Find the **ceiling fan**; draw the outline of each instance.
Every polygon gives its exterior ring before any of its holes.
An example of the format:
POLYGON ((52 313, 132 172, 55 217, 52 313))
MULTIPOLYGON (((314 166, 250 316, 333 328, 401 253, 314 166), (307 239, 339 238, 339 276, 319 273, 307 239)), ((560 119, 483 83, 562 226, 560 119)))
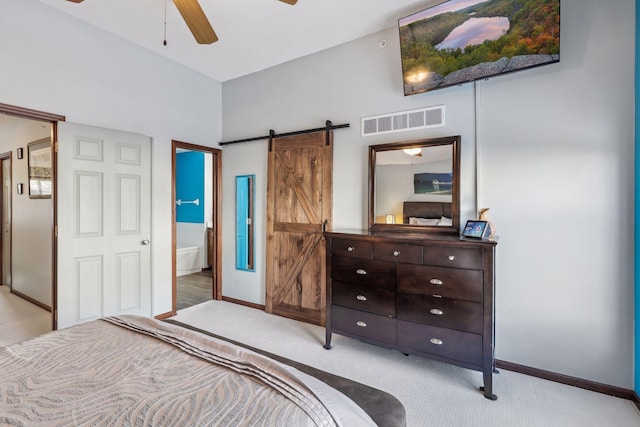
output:
MULTIPOLYGON (((194 37, 199 44, 210 44, 216 42, 218 38, 197 0, 172 0, 192 33, 194 37)), ((298 0, 278 0, 291 5, 295 5, 298 0)), ((66 0, 75 3, 80 3, 85 0, 66 0)))

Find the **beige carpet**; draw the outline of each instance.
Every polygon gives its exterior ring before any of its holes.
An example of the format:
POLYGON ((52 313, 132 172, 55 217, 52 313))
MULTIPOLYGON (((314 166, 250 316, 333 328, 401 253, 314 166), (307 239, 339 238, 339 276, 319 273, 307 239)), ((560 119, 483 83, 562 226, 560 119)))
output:
POLYGON ((482 384, 481 373, 387 350, 334 334, 331 351, 323 348, 325 332, 323 328, 264 313, 259 310, 220 301, 210 301, 180 311, 174 319, 211 332, 362 383, 383 390, 396 396, 404 405, 407 413, 408 427, 444 426, 469 427, 636 427, 640 426, 640 411, 630 401, 503 370, 494 377, 494 393, 498 395, 498 401, 488 401, 476 388, 482 384))
POLYGON ((0 286, 0 346, 4 346, 25 340, 42 334, 51 330, 51 313, 17 296, 10 293, 8 286, 0 286))

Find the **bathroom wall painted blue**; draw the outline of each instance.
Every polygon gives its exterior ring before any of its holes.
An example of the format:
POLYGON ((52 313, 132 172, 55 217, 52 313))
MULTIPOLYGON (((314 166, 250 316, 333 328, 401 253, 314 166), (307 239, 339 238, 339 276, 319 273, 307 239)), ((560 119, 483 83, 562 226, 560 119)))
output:
POLYGON ((192 152, 177 153, 176 158, 176 200, 191 201, 199 199, 199 205, 189 204, 176 205, 176 222, 199 223, 204 223, 204 180, 205 172, 204 153, 192 151, 192 152))

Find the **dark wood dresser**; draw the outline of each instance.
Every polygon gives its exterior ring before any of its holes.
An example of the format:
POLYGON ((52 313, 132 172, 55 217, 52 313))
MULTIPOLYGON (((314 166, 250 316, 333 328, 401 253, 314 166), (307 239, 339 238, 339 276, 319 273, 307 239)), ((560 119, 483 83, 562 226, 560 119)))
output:
POLYGON ((484 387, 480 388, 488 399, 496 400, 492 390, 492 376, 494 369, 494 256, 496 243, 492 241, 461 240, 458 236, 387 233, 370 233, 366 231, 348 230, 325 232, 327 247, 327 315, 325 348, 330 349, 332 332, 347 336, 369 343, 483 372, 484 387))

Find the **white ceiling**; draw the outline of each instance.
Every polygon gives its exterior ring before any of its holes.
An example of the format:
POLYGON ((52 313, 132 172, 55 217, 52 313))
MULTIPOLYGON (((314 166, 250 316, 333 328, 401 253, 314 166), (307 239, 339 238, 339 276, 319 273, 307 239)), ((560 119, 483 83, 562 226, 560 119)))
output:
POLYGON ((385 151, 380 151, 376 153, 376 165, 412 165, 426 163, 439 162, 444 160, 448 160, 452 161, 453 155, 452 145, 441 145, 422 148, 421 156, 409 155, 400 149, 385 151))
POLYGON ((87 0, 77 4, 63 0, 39 0, 40 2, 80 19, 222 82, 252 73, 396 26, 398 19, 443 1, 442 0, 301 0, 294 6, 275 0, 198 0, 220 40, 210 45, 198 45, 171 0, 87 0), (165 5, 166 9, 166 34, 167 46, 163 45, 164 35, 165 5))

